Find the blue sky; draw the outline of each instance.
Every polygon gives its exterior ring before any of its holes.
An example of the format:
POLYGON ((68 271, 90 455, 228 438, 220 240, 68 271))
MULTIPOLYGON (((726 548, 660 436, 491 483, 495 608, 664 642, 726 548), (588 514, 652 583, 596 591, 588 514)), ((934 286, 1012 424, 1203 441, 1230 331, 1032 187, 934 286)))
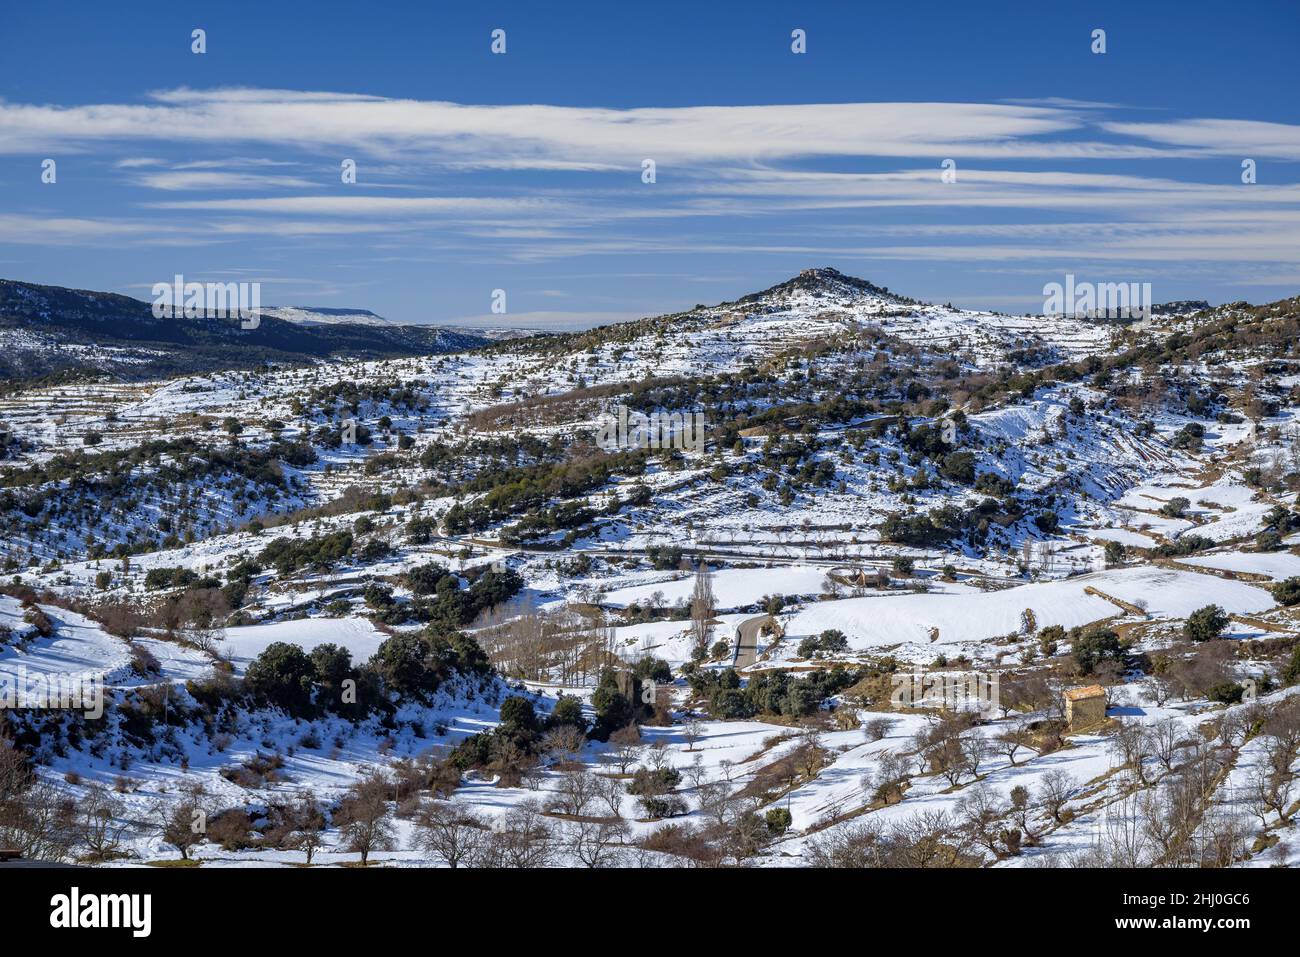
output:
POLYGON ((810 265, 831 265, 918 298, 1018 312, 1041 310, 1043 285, 1073 272, 1079 280, 1152 282, 1154 299, 1268 300, 1300 293, 1300 110, 1293 64, 1300 44, 1300 5, 1294 2, 858 4, 854 3, 452 4, 84 3, 10 5, 0 29, 0 276, 148 296, 150 285, 171 279, 261 281, 263 303, 363 307, 400 321, 504 323, 488 313, 492 289, 506 289, 510 323, 565 329, 720 301, 773 284, 810 265), (489 52, 492 29, 506 30, 506 55, 489 52), (342 159, 357 160, 357 183, 340 182, 342 159), (194 28, 207 30, 207 53, 190 53, 194 28), (807 53, 791 53, 791 30, 806 30, 807 53), (40 182, 44 158, 57 160, 57 183, 40 182), (1241 161, 1254 159, 1258 182, 1241 183, 1241 161), (1095 28, 1106 30, 1106 54, 1090 52, 1095 28), (655 160, 657 182, 641 183, 642 160, 655 160), (940 163, 956 162, 957 182, 941 182, 940 163))

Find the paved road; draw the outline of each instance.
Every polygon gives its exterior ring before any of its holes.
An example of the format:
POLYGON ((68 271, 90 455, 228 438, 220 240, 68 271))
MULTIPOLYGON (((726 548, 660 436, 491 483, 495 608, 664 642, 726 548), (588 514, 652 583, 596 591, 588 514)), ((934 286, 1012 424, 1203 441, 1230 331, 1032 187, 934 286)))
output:
POLYGON ((759 631, 762 626, 772 620, 770 615, 765 614, 746 619, 736 626, 737 643, 734 667, 739 670, 755 663, 757 659, 759 631))

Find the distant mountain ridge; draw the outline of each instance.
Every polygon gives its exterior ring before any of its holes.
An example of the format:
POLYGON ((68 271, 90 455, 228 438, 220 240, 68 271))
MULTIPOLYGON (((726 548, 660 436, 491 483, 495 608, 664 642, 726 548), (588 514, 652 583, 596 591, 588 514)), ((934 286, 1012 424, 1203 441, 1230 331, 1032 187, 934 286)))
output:
MULTIPOLYGON (((340 358, 374 359, 464 351, 484 347, 549 351, 631 340, 652 333, 690 334, 720 359, 821 341, 846 329, 870 325, 915 345, 986 361, 1011 352, 1035 355, 1040 362, 1103 352, 1112 347, 1117 324, 1076 317, 1020 316, 927 303, 827 266, 807 269, 766 289, 712 305, 564 334, 501 327, 431 326, 396 323, 364 308, 279 306, 262 308, 259 328, 245 331, 235 320, 155 318, 149 303, 122 295, 0 279, 0 380, 31 380, 66 374, 102 374, 127 381, 261 365, 270 362, 297 364, 340 358)), ((1212 306, 1206 300, 1184 300, 1152 306, 1156 334, 1168 334, 1177 323, 1209 321, 1241 310, 1292 313, 1292 300, 1256 307, 1243 302, 1212 306)))
POLYGON ((333 321, 307 322, 279 317, 274 309, 263 309, 257 329, 243 329, 238 320, 210 318, 156 318, 150 303, 119 294, 0 280, 0 379, 33 379, 70 371, 97 372, 128 381, 235 368, 250 368, 270 362, 298 364, 334 358, 378 359, 461 351, 487 345, 489 337, 434 327, 394 325, 367 311, 340 311, 333 321), (370 316, 370 321, 345 321, 343 315, 370 316))
POLYGON ((262 315, 281 319, 299 325, 362 325, 392 327, 402 325, 393 322, 369 310, 353 308, 296 306, 263 307, 260 311, 262 315))
POLYGON ((514 327, 483 327, 463 325, 446 325, 441 327, 449 331, 484 337, 494 342, 503 341, 510 341, 548 334, 543 330, 534 328, 514 327))

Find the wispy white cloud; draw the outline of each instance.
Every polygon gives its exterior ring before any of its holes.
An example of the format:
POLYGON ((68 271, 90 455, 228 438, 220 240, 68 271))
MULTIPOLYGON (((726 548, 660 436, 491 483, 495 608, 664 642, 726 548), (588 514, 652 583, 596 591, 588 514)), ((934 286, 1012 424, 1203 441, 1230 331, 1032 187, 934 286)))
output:
POLYGON ((1239 182, 1233 162, 1200 181, 1172 178, 1169 164, 1115 167, 1111 161, 1251 156, 1270 161, 1300 160, 1300 126, 1244 120, 1119 121, 1110 115, 1131 106, 1058 98, 980 103, 856 103, 615 109, 530 104, 487 106, 342 93, 250 89, 178 90, 155 92, 145 102, 68 106, 0 103, 0 152, 66 149, 123 154, 113 164, 129 183, 164 192, 205 191, 221 196, 131 199, 128 214, 46 218, 43 210, 0 216, 0 242, 32 244, 206 243, 279 236, 336 248, 344 239, 373 254, 417 248, 446 257, 527 263, 585 256, 752 252, 814 257, 847 256, 1004 264, 1017 257, 1277 264, 1276 274, 1300 259, 1300 187, 1279 161, 1250 187, 1239 182), (877 222, 865 210, 912 209, 961 222, 877 222), (341 189, 336 172, 340 157, 359 158, 360 184, 341 189), (660 181, 651 190, 638 182, 642 158, 658 162, 660 181), (942 182, 939 161, 958 159, 957 182, 942 182), (179 146, 204 157, 158 160, 179 146), (412 195, 374 195, 397 188, 412 195))
POLYGON ((1102 129, 1110 133, 1142 139, 1183 149, 1197 155, 1254 158, 1264 157, 1300 162, 1300 126, 1273 122, 1221 119, 1187 119, 1157 123, 1107 121, 1100 124, 1102 129))
POLYGON ((1050 97, 1026 98, 1002 98, 1000 102, 1023 105, 1057 107, 1070 109, 1103 110, 1133 109, 1138 108, 1129 105, 1110 102, 1085 100, 1055 96, 1050 97))
POLYGON ((119 243, 123 241, 144 242, 174 242, 186 236, 184 229, 151 223, 92 218, 18 214, 0 214, 0 242, 10 242, 28 245, 92 245, 106 242, 119 243))
POLYGON ((233 212, 349 215, 368 215, 491 214, 495 215, 522 212, 547 213, 556 211, 567 204, 541 198, 452 197, 448 196, 425 197, 352 196, 321 195, 280 197, 166 201, 146 203, 147 208, 233 212))
POLYGON ((300 177, 267 175, 249 172, 190 169, 177 169, 169 171, 151 172, 140 175, 137 182, 149 188, 167 191, 223 190, 233 189, 309 188, 314 185, 311 181, 300 177))
POLYGON ((199 90, 180 89, 152 94, 152 103, 69 106, 0 103, 0 150, 21 152, 102 141, 244 142, 351 147, 377 157, 414 152, 459 166, 555 169, 635 167, 647 156, 661 162, 750 161, 805 156, 871 156, 1064 157, 1156 155, 1156 148, 1050 138, 1079 130, 1086 124, 1080 110, 1001 103, 861 103, 613 109, 543 105, 475 105, 318 92, 243 89, 199 90))

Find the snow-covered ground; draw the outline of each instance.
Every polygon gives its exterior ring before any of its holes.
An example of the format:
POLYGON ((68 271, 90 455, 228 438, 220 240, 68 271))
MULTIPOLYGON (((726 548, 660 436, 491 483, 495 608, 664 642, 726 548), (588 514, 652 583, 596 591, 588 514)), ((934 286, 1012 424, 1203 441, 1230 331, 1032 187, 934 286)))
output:
MULTIPOLYGON (((727 611, 756 604, 764 597, 778 595, 790 598, 818 595, 825 590, 826 568, 793 565, 768 568, 740 568, 720 570, 713 574, 712 585, 717 610, 727 611)), ((603 604, 613 607, 624 607, 632 603, 644 604, 657 593, 661 595, 663 604, 669 607, 690 601, 694 584, 693 576, 684 576, 673 580, 618 589, 604 593, 601 598, 603 604)))
POLYGON ((218 646, 219 653, 234 665, 237 673, 242 673, 249 663, 274 643, 282 642, 298 646, 308 652, 321 644, 335 644, 349 651, 354 662, 367 661, 377 650, 387 636, 376 629, 368 619, 346 618, 306 618, 259 625, 225 628, 218 646))
MULTIPOLYGON (((1258 427, 1216 414, 1193 420, 1177 403, 1110 393, 1094 378, 1057 381, 942 397, 970 413, 956 449, 971 453, 979 483, 943 479, 944 456, 924 457, 903 440, 909 426, 939 425, 943 413, 917 402, 899 420, 892 392, 853 419, 769 424, 764 433, 674 463, 653 457, 642 474, 616 474, 593 489, 543 504, 577 503, 596 516, 564 541, 565 527, 540 542, 506 535, 518 514, 457 534, 442 523, 452 505, 475 505, 481 491, 453 494, 439 483, 472 476, 481 463, 459 443, 474 438, 487 447, 565 439, 590 429, 600 404, 575 402, 571 416, 504 427, 468 417, 511 402, 566 400, 594 385, 743 380, 775 368, 788 374, 745 409, 751 416, 782 400, 823 402, 855 371, 873 363, 910 381, 937 364, 982 376, 1015 362, 1009 352, 1037 348, 1053 361, 1119 354, 1116 325, 970 312, 904 300, 832 274, 588 340, 439 356, 188 376, 164 382, 48 385, 0 400, 0 413, 28 443, 12 454, 21 467, 52 466, 74 451, 128 452, 147 439, 183 436, 199 444, 193 459, 307 441, 346 412, 372 430, 372 447, 316 445, 317 462, 275 466, 286 481, 267 497, 230 471, 179 482, 167 471, 195 463, 147 457, 111 477, 168 476, 146 495, 87 493, 62 476, 40 487, 64 507, 52 523, 11 508, 0 554, 25 587, 92 604, 124 602, 156 615, 185 591, 145 583, 150 570, 183 568, 219 581, 281 537, 294 541, 347 532, 359 546, 343 558, 281 575, 272 565, 255 571, 210 655, 152 622, 127 641, 89 618, 40 598, 55 633, 39 637, 19 599, 0 595, 0 676, 98 674, 123 701, 163 690, 165 709, 195 704, 186 683, 215 678, 229 661, 236 679, 273 643, 342 645, 359 664, 386 640, 364 589, 377 583, 409 603, 411 570, 435 562, 468 580, 486 564, 504 564, 524 579, 516 598, 462 628, 473 637, 536 612, 538 647, 580 618, 607 651, 630 663, 652 656, 672 667, 671 725, 645 725, 635 767, 661 762, 684 772, 674 792, 687 806, 676 822, 707 827, 706 784, 725 781, 737 795, 765 780, 763 770, 813 745, 825 752, 815 770, 794 776, 758 810, 788 809, 793 825, 756 859, 769 866, 803 863, 813 842, 860 818, 894 824, 931 811, 955 815, 977 781, 1005 798, 1016 785, 1039 791, 1054 770, 1074 778, 1069 821, 1053 822, 1035 805, 1044 840, 998 866, 1032 864, 1089 849, 1109 814, 1122 814, 1126 776, 1114 748, 1114 729, 1073 735, 1051 754, 983 755, 979 769, 956 783, 922 765, 916 740, 939 716, 908 711, 867 711, 835 694, 799 718, 770 711, 736 721, 711 718, 688 686, 696 640, 686 615, 697 561, 712 566, 713 618, 702 675, 728 675, 740 624, 778 595, 782 636, 760 635, 757 660, 737 680, 896 659, 909 665, 1038 673, 1061 687, 1096 679, 1074 671, 1070 647, 1040 647, 1041 628, 1112 625, 1144 651, 1182 654, 1181 621, 1208 604, 1251 619, 1230 623, 1221 650, 1296 632, 1266 586, 1209 574, 1216 569, 1280 579, 1300 575, 1300 556, 1246 551, 1271 509, 1295 505, 1285 439, 1267 433, 1295 417, 1289 406, 1258 427), (944 508, 985 518, 925 547, 885 540, 885 515, 920 516, 944 508), (1135 554, 1106 571, 1105 541, 1145 550, 1177 545, 1197 535, 1218 543, 1214 550, 1147 565, 1135 554), (870 780, 895 760, 910 765, 909 787, 899 803, 872 807, 870 780), (798 644, 831 629, 848 637, 848 652, 803 658, 798 644), (391 383, 403 399, 351 397, 351 384, 391 383), (1204 448, 1194 452, 1174 439, 1192 420, 1205 426, 1204 448), (451 450, 457 463, 445 476, 420 462, 451 450), (1174 498, 1188 499, 1181 518, 1159 513, 1174 498), (434 531, 413 541, 412 519, 429 519, 434 531), (133 654, 158 661, 158 672, 131 668, 133 654), (798 478, 802 466, 830 469, 824 480, 798 478), (815 447, 804 457, 780 449, 797 441, 815 447), (878 737, 863 726, 880 718, 891 723, 878 737), (382 454, 392 468, 368 470, 382 454)), ((525 693, 544 714, 563 690, 591 705, 595 667, 540 669, 525 686, 452 680, 426 705, 402 701, 389 720, 297 719, 245 702, 222 714, 220 730, 164 712, 156 739, 142 744, 114 731, 88 743, 44 742, 35 749, 42 775, 79 798, 92 781, 120 789, 131 824, 130 849, 145 860, 174 855, 143 822, 187 785, 202 784, 214 809, 247 808, 256 816, 304 788, 332 803, 371 768, 442 756, 470 735, 499 727, 503 696, 525 693), (237 783, 238 769, 263 757, 281 762, 274 776, 237 783), (562 686, 579 669, 592 683, 562 686)), ((1158 703, 1152 679, 1133 672, 1110 689, 1117 723, 1175 722, 1189 738, 1226 709, 1204 697, 1158 703)), ((553 765, 520 787, 506 787, 489 767, 464 774, 453 802, 499 821, 529 801, 554 799, 565 773, 553 765)), ((625 863, 673 863, 670 855, 641 854, 634 843, 661 828, 625 790, 607 810, 626 820, 625 863)), ((298 863, 300 854, 279 850, 229 852, 204 844, 205 866, 298 863)), ((1220 794, 1238 805, 1262 744, 1243 744, 1220 794)), ((1234 397, 1250 368, 1235 360, 1188 377, 1234 397)), ((430 864, 399 819, 396 850, 376 855, 393 866, 430 864)), ((589 741, 577 758, 593 775, 615 775, 611 745, 589 741)), ((1276 676, 1280 663, 1226 655, 1235 678, 1276 676)), ((1012 711, 961 733, 993 742, 1025 716, 1012 711)), ((356 861, 332 829, 320 859, 326 865, 356 861)), ((1248 861, 1300 863, 1294 838, 1248 861)), ((394 630, 418 633, 426 620, 395 617, 394 630)), ((1141 385, 1145 369, 1117 370, 1119 383, 1141 385)), ((548 822, 562 834, 577 823, 552 815, 548 822)))
POLYGON ((1150 617, 1181 618, 1208 604, 1218 604, 1231 613, 1255 613, 1274 606, 1271 594, 1259 587, 1205 575, 1148 567, 1136 567, 1078 576, 1057 582, 1037 583, 986 593, 898 595, 844 599, 813 604, 791 617, 786 626, 787 637, 815 635, 827 629, 838 629, 848 636, 852 648, 859 650, 904 644, 922 646, 975 642, 1023 632, 1026 612, 1030 612, 1036 628, 1057 624, 1068 629, 1124 614, 1123 609, 1102 596, 1109 596, 1143 609, 1150 617))
POLYGON ((1189 557, 1181 560, 1184 564, 1267 576, 1273 579, 1283 579, 1300 575, 1300 556, 1287 552, 1271 552, 1261 553, 1236 551, 1189 557))

